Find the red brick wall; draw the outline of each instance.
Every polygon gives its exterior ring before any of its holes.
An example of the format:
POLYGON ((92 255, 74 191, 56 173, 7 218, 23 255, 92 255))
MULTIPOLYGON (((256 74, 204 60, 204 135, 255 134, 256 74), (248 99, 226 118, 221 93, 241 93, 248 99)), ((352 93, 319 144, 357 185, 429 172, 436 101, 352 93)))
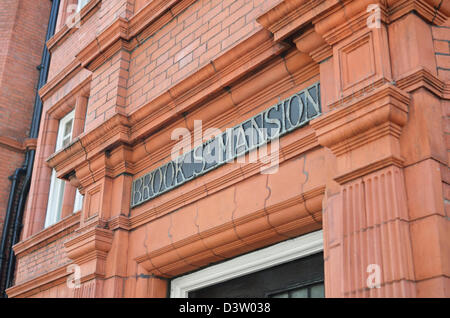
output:
POLYGON ((64 242, 68 239, 73 236, 73 233, 50 243, 42 246, 30 253, 18 259, 17 270, 15 278, 15 284, 18 284, 56 269, 61 266, 72 262, 67 257, 64 247, 64 242))
MULTIPOLYGON (((123 85, 120 97, 126 97, 125 101, 118 105, 107 96, 111 89, 109 80, 104 73, 104 69, 110 69, 112 65, 103 66, 94 73, 86 123, 87 130, 91 129, 106 119, 114 107, 125 105, 124 112, 130 113, 156 97, 172 86, 208 63, 213 59, 262 28, 256 21, 257 17, 281 1, 279 0, 198 0, 150 37, 144 40, 142 44, 131 52, 131 58, 129 66, 120 61, 122 69, 128 73, 128 80, 123 85)), ((120 59, 116 58, 118 64, 120 59)), ((118 69, 118 65, 113 68, 118 69)))
MULTIPOLYGON (((49 81, 75 59, 75 55, 79 52, 83 44, 85 45, 95 39, 98 19, 98 11, 83 23, 77 31, 73 33, 65 39, 58 43, 56 47, 52 49, 52 56, 49 71, 48 79, 49 81)), ((64 7, 59 7, 61 11, 64 7)))
MULTIPOLYGON (((97 11, 92 15, 83 19, 78 29, 69 36, 62 40, 56 47, 52 49, 52 59, 49 74, 49 80, 59 73, 61 70, 74 60, 76 55, 82 48, 95 39, 96 35, 112 24, 118 17, 129 18, 133 13, 133 1, 129 0, 110 0, 106 1, 102 1, 97 11)), ((68 0, 62 0, 60 8, 59 16, 64 16, 63 12, 60 12, 65 9, 63 2, 68 0)), ((59 27, 63 26, 65 22, 60 22, 62 23, 59 27)))
MULTIPOLYGON (((46 34, 51 5, 51 1, 17 0, 1 0, 0 5, 0 128, 0 137, 8 137, 21 142, 28 136, 31 120, 38 77, 38 71, 36 67, 40 62, 46 34)), ((23 164, 23 154, 12 151, 0 145, 0 235, 3 228, 3 222, 11 184, 6 177, 13 175, 14 170, 23 164)))

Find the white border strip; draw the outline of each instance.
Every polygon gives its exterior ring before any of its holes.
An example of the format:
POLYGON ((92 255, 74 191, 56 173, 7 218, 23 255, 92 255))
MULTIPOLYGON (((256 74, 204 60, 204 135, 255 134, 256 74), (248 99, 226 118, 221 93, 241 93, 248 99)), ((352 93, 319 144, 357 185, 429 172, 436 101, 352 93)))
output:
POLYGON ((245 275, 278 265, 317 253, 323 250, 323 231, 321 230, 301 236, 297 238, 282 242, 272 246, 234 258, 228 261, 176 278, 171 281, 171 289, 170 296, 173 298, 187 298, 189 292, 198 289, 202 288, 245 275))

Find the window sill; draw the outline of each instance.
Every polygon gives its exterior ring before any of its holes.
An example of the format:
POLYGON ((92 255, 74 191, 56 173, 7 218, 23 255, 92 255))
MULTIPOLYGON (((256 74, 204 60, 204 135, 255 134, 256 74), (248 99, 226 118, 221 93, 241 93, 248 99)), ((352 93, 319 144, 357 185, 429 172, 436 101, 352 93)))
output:
MULTIPOLYGON (((73 33, 78 29, 74 27, 69 27, 66 23, 65 25, 53 35, 53 37, 48 40, 46 44, 49 51, 52 52, 55 48, 61 44, 73 33)), ((80 23, 84 23, 88 18, 92 16, 95 11, 100 8, 99 4, 103 1, 101 0, 92 0, 82 8, 80 12, 80 23)))

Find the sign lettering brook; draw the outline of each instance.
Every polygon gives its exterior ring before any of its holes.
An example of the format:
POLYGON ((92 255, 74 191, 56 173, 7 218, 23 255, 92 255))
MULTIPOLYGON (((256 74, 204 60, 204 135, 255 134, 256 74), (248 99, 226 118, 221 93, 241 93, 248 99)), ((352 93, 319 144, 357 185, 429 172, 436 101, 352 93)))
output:
POLYGON ((260 147, 298 128, 306 125, 311 120, 321 115, 320 94, 320 84, 316 83, 311 86, 279 102, 275 105, 236 126, 209 140, 162 166, 140 177, 133 181, 131 207, 137 206, 179 186, 220 166, 246 154, 251 151, 260 147))

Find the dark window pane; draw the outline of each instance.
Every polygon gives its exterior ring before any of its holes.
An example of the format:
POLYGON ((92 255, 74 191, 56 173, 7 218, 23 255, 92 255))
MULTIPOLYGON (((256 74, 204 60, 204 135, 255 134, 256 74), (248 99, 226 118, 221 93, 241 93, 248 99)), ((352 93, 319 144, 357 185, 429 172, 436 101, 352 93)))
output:
POLYGON ((301 289, 294 290, 289 293, 291 299, 292 298, 308 298, 308 289, 306 288, 299 288, 301 289))
POLYGON ((236 278, 211 286, 189 292, 188 298, 250 298, 255 297, 259 298, 268 297, 289 292, 295 289, 304 288, 312 284, 322 283, 324 276, 323 253, 320 253, 299 259, 254 273, 236 278))
POLYGON ((313 286, 310 288, 311 294, 310 298, 324 298, 324 286, 323 284, 320 284, 313 286))

